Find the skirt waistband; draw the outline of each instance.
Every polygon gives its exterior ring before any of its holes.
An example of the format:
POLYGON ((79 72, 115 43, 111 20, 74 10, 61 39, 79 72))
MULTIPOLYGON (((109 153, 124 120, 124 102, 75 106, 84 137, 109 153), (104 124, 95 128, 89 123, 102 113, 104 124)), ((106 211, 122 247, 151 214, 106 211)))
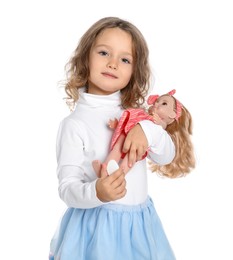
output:
POLYGON ((99 208, 105 209, 122 212, 133 212, 138 211, 138 212, 143 210, 143 209, 147 208, 151 205, 153 205, 152 199, 148 196, 148 198, 143 203, 136 205, 128 205, 112 203, 105 204, 100 206, 99 208))

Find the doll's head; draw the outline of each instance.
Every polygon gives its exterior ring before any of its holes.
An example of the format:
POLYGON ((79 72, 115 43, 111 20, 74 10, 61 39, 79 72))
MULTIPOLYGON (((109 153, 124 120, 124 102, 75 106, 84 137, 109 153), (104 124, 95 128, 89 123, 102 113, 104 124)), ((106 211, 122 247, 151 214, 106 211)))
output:
POLYGON ((181 115, 182 108, 182 104, 172 95, 176 94, 174 89, 166 94, 160 96, 158 95, 150 95, 147 101, 148 104, 151 105, 148 110, 149 114, 154 115, 152 114, 156 114, 168 125, 172 123, 176 120, 178 120, 181 115))
POLYGON ((150 71, 148 59, 149 52, 148 49, 147 44, 142 34, 138 29, 138 28, 129 22, 116 17, 106 17, 99 20, 88 29, 81 38, 78 45, 66 67, 67 71, 67 81, 65 85, 65 89, 69 100, 72 102, 77 102, 79 95, 79 87, 88 86, 88 81, 90 72, 89 69, 89 56, 91 49, 97 38, 105 29, 118 28, 124 31, 130 35, 132 39, 133 68, 132 76, 126 87, 121 90, 122 95, 122 105, 124 108, 133 107, 140 107, 144 103, 148 90, 150 75, 150 71))

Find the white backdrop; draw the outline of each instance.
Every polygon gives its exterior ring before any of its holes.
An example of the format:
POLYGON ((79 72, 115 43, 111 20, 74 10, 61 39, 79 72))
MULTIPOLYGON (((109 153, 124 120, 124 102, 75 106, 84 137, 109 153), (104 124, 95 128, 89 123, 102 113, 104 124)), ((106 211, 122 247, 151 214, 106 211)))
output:
POLYGON ((0 95, 0 149, 1 173, 0 199, 1 207, 0 236, 1 242, 0 259, 11 259, 38 260, 47 259, 50 239, 66 206, 58 197, 57 188, 55 149, 55 143, 58 125, 61 120, 69 111, 63 101, 63 91, 58 89, 58 82, 64 78, 64 66, 76 46, 79 39, 92 23, 105 16, 118 16, 134 23, 144 34, 150 49, 150 58, 156 80, 154 91, 160 93, 176 88, 177 96, 192 113, 194 124, 194 134, 193 139, 197 161, 197 168, 186 178, 174 180, 162 179, 148 172, 150 183, 149 190, 178 260, 208 260, 233 259, 232 245, 233 223, 232 203, 233 193, 233 171, 231 166, 233 141, 232 134, 232 98, 230 94, 233 84, 233 39, 232 30, 233 18, 230 0, 177 0, 131 1, 119 0, 114 2, 101 0, 97 1, 57 0, 19 1, 9 0, 0 3, 0 75, 1 80, 0 95))

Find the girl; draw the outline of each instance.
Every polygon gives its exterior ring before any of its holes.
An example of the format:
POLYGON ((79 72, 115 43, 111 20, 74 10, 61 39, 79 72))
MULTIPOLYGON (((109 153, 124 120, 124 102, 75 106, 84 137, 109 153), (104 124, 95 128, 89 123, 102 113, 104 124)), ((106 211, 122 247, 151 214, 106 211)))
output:
POLYGON ((107 17, 98 21, 88 29, 81 39, 69 63, 67 84, 65 88, 70 106, 76 104, 75 110, 61 122, 57 139, 57 173, 59 181, 59 194, 62 200, 67 204, 68 208, 62 219, 59 227, 51 242, 50 255, 50 260, 142 260, 175 260, 174 255, 164 232, 162 225, 147 191, 147 174, 146 159, 140 160, 149 147, 148 154, 153 162, 160 165, 170 164, 175 155, 175 147, 170 137, 163 128, 148 120, 144 120, 135 126, 128 134, 123 145, 123 153, 129 152, 129 166, 135 165, 126 176, 121 168, 115 171, 112 175, 108 176, 105 163, 102 165, 99 179, 92 167, 92 162, 96 157, 103 161, 108 153, 112 133, 105 123, 111 117, 119 118, 124 110, 130 107, 137 108, 142 106, 148 91, 150 72, 148 61, 148 50, 146 42, 139 30, 132 24, 124 20, 114 17, 107 17))
MULTIPOLYGON (((151 170, 171 178, 175 178, 179 176, 182 176, 190 172, 195 166, 195 161, 191 139, 192 129, 192 118, 189 112, 174 96, 176 91, 173 90, 161 96, 157 95, 150 95, 147 102, 150 106, 147 110, 140 108, 136 109, 130 108, 124 111, 119 121, 116 119, 112 120, 110 119, 108 124, 111 129, 115 129, 111 142, 111 151, 104 162, 112 164, 112 160, 116 161, 114 166, 118 168, 118 162, 126 174, 130 169, 128 166, 128 154, 122 154, 122 145, 125 138, 130 129, 142 120, 150 120, 166 129, 174 141, 176 148, 176 156, 172 163, 161 167, 155 164, 151 163, 151 170)), ((98 177, 101 167, 100 161, 96 160, 93 163, 93 167, 98 177)), ((147 153, 145 153, 144 158, 147 153)))

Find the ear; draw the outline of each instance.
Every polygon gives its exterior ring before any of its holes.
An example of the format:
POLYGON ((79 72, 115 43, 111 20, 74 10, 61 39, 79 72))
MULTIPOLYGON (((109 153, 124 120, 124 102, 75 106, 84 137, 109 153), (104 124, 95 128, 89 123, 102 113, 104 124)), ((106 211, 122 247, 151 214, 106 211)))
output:
POLYGON ((174 119, 176 118, 176 112, 175 111, 171 111, 169 114, 169 118, 174 119))

